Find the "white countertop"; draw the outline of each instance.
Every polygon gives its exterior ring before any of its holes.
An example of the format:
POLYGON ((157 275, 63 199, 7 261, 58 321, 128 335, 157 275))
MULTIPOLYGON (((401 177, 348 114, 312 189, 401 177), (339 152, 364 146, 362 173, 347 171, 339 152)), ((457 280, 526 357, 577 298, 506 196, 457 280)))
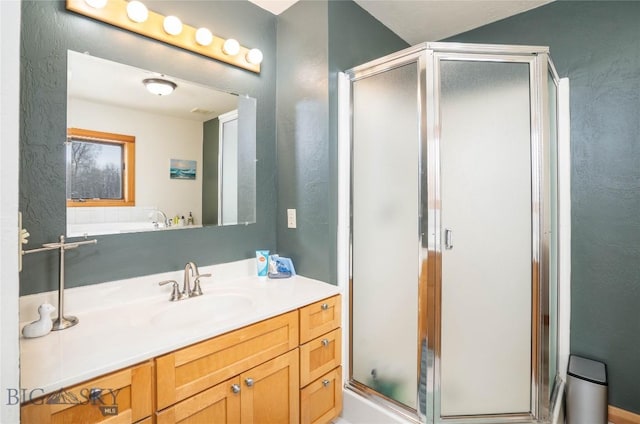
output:
MULTIPOLYGON (((271 317, 340 293, 340 289, 336 286, 300 276, 285 279, 263 280, 248 275, 255 274, 255 259, 229 264, 201 267, 200 273, 213 273, 212 278, 202 278, 203 296, 173 302, 169 301, 170 285, 158 287, 158 282, 167 279, 176 279, 182 287, 182 271, 159 274, 65 290, 65 315, 79 317, 79 324, 66 330, 54 331, 43 337, 31 339, 20 338, 21 387, 28 390, 38 389, 37 394, 46 394, 152 358, 180 348, 271 317)), ((21 297, 21 327, 37 318, 37 307, 46 301, 57 307, 56 292, 21 297)))

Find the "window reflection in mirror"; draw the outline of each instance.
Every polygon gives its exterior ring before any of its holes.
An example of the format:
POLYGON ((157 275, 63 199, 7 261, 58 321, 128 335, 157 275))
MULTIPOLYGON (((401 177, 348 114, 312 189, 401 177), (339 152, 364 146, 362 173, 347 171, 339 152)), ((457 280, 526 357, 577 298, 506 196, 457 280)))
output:
POLYGON ((69 128, 67 132, 66 155, 66 183, 67 207, 122 206, 135 206, 135 137, 126 135, 93 131, 75 128, 69 128))
MULTIPOLYGON (((135 139, 129 159, 132 163, 122 162, 125 180, 120 184, 124 194, 98 193, 96 188, 87 188, 88 181, 92 179, 94 185, 105 184, 116 166, 106 167, 106 157, 94 150, 90 162, 94 168, 76 169, 75 179, 70 181, 73 165, 67 169, 67 236, 93 235, 156 230, 153 224, 161 211, 170 218, 178 217, 177 223, 191 214, 195 226, 248 224, 255 222, 256 102, 253 98, 231 94, 190 82, 79 53, 68 51, 68 67, 67 128, 86 131, 91 134, 126 134, 135 139), (148 93, 142 80, 156 77, 166 78, 178 85, 171 95, 161 96, 148 93), (170 160, 196 161, 196 179, 171 179, 170 174, 170 160), (222 121, 231 115, 238 116, 233 129, 222 121)), ((100 138, 86 137, 84 141, 93 138, 99 144, 100 138)), ((188 227, 174 224, 171 229, 188 227)), ((70 154, 74 150, 67 141, 70 154)))

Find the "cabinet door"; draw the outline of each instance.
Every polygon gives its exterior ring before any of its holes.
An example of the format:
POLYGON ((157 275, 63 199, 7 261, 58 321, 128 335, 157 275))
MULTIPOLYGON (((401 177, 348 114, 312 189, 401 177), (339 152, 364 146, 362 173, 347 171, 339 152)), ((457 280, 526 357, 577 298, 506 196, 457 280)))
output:
POLYGON ((301 424, 326 424, 339 415, 342 409, 342 369, 339 367, 331 371, 301 390, 300 394, 301 398, 301 424))
POLYGON ((296 349, 241 374, 241 424, 282 424, 299 422, 299 353, 296 349))
POLYGON ((99 423, 120 424, 137 422, 152 414, 152 364, 148 362, 61 390, 23 405, 21 409, 21 423, 26 424, 52 424, 99 423))
POLYGON ((236 377, 193 396, 175 405, 157 413, 156 424, 184 424, 217 423, 236 424, 240 423, 240 378, 236 377))
POLYGON ((159 389, 157 393, 157 409, 163 409, 237 375, 246 370, 265 362, 298 346, 298 311, 293 311, 205 341, 156 358, 156 379, 159 389))

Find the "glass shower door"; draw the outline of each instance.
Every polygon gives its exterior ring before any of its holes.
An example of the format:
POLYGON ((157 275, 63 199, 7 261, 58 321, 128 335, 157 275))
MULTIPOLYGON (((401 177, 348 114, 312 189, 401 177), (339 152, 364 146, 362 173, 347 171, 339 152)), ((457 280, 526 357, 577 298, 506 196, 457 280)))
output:
POLYGON ((355 80, 352 87, 353 122, 352 155, 352 272, 351 381, 361 385, 411 409, 416 409, 418 345, 418 285, 420 261, 419 254, 419 183, 420 151, 419 128, 418 69, 415 62, 355 80))
POLYGON ((349 388, 382 407, 418 422, 484 423, 535 422, 549 417, 549 384, 557 370, 556 335, 557 214, 556 98, 556 77, 547 79, 547 70, 552 68, 546 47, 427 43, 346 71, 349 83, 340 117, 350 125, 340 135, 351 140, 350 153, 340 153, 350 160, 350 206, 342 209, 342 228, 350 227, 341 245, 350 248, 350 267, 342 266, 340 282, 350 280, 349 388))
POLYGON ((441 260, 440 417, 529 413, 531 403, 532 303, 532 158, 530 92, 530 63, 444 59, 439 61, 440 91, 440 170, 442 251, 441 260))

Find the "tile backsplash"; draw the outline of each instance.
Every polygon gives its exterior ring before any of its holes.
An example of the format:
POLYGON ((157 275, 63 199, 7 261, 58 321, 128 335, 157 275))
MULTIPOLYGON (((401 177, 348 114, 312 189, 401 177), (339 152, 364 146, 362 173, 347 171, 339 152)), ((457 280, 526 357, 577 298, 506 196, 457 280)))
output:
POLYGON ((155 212, 158 208, 145 206, 135 206, 131 207, 73 207, 67 208, 67 237, 78 237, 90 235, 97 235, 127 232, 148 231, 153 229, 152 221, 157 218, 155 212))
POLYGON ((151 222, 154 217, 150 215, 158 208, 151 206, 132 206, 128 207, 71 207, 67 208, 67 225, 82 224, 114 223, 115 222, 151 222))

